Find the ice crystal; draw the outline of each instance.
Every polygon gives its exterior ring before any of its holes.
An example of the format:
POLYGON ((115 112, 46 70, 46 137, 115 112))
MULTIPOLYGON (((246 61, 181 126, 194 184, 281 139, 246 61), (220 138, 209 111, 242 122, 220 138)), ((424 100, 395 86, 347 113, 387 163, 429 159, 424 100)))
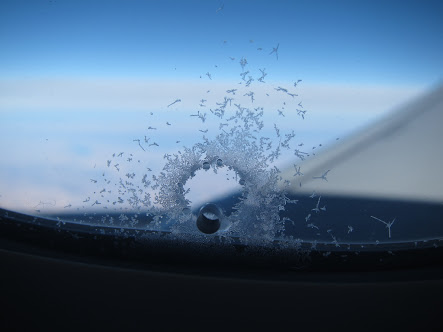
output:
MULTIPOLYGON (((227 238, 239 238, 243 244, 271 245, 277 237, 285 247, 291 244, 298 249, 302 244, 302 240, 284 236, 286 223, 294 225, 294 221, 281 215, 287 209, 289 204, 296 204, 297 200, 290 199, 280 185, 290 187, 291 181, 282 179, 281 173, 276 164, 282 154, 289 151, 302 160, 309 154, 293 147, 296 135, 293 130, 286 132, 283 121, 287 121, 290 110, 285 108, 286 102, 278 109, 280 122, 265 125, 266 114, 275 114, 277 106, 271 110, 260 105, 260 98, 270 95, 262 90, 255 91, 253 82, 258 81, 263 88, 267 74, 265 68, 259 69, 261 76, 255 79, 250 75, 255 69, 244 70, 249 63, 243 56, 239 62, 242 70, 240 74, 243 84, 233 90, 232 85, 224 87, 226 95, 214 102, 209 97, 201 98, 195 106, 210 111, 206 113, 195 110, 185 115, 193 125, 202 127, 195 128, 201 139, 174 151, 167 151, 163 156, 164 166, 158 170, 149 163, 149 158, 144 159, 128 152, 124 160, 122 152, 113 154, 105 163, 113 175, 103 179, 110 190, 100 191, 98 199, 88 197, 83 202, 94 206, 109 202, 106 206, 122 212, 116 221, 110 216, 101 222, 128 227, 141 227, 139 215, 145 215, 149 222, 144 226, 151 230, 167 231, 177 237, 189 236, 193 239, 207 240, 215 236, 208 234, 202 235, 196 227, 196 214, 189 199, 189 183, 202 172, 208 174, 230 171, 234 173, 235 183, 239 187, 229 208, 223 207, 221 226, 215 235, 227 238)), ((169 118, 150 123, 145 134, 132 140, 139 146, 138 153, 148 156, 154 150, 164 146, 162 141, 150 134, 160 133, 163 128, 173 128, 177 122, 173 117, 175 113, 171 106, 180 103, 180 98, 167 105, 169 118)), ((294 104, 293 113, 304 117, 306 112, 300 102, 292 101, 297 95, 280 86, 272 86, 268 90, 294 104)), ((278 60, 279 44, 271 50, 278 60)), ((297 177, 303 175, 299 166, 294 165, 297 177)), ((327 181, 328 171, 317 178, 327 181)), ((319 207, 320 197, 313 213, 324 209, 319 207)), ((319 229, 315 224, 309 223, 307 227, 319 229)), ((215 79, 208 71, 206 75, 210 80, 215 79)), ((95 183, 105 186, 94 179, 90 179, 95 183)), ((229 174, 225 181, 232 181, 229 174)), ((181 141, 173 139, 176 144, 181 141)))

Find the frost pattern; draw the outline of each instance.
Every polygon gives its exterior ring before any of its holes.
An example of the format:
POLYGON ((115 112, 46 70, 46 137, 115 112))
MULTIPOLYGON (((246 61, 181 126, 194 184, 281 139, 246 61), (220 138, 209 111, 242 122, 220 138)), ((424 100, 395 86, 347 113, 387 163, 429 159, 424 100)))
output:
MULTIPOLYGON (((224 98, 214 103, 212 108, 208 99, 202 98, 197 106, 210 111, 204 112, 191 112, 189 116, 196 119, 199 125, 212 126, 219 129, 197 129, 204 136, 192 146, 185 146, 176 152, 164 155, 164 167, 157 173, 146 166, 147 160, 140 160, 131 153, 120 152, 113 155, 106 163, 107 168, 113 175, 103 173, 103 180, 95 183, 106 186, 83 202, 96 205, 104 204, 103 208, 122 212, 118 218, 109 215, 100 221, 105 224, 166 232, 175 238, 188 238, 194 241, 210 241, 222 237, 226 239, 238 238, 241 244, 271 246, 277 237, 282 246, 300 248, 302 241, 285 235, 285 225, 293 220, 281 215, 287 205, 298 203, 288 198, 281 185, 282 179, 277 163, 282 154, 293 155, 302 160, 310 154, 301 150, 302 143, 293 147, 296 134, 293 130, 286 132, 279 125, 290 111, 301 121, 305 120, 306 112, 300 101, 295 101, 296 93, 280 86, 276 87, 263 81, 270 73, 260 68, 257 78, 249 75, 255 71, 250 67, 246 58, 242 57, 239 63, 242 69, 240 87, 233 89, 226 86, 224 98), (221 165, 234 172, 238 177, 242 190, 229 210, 224 211, 223 220, 224 227, 214 234, 209 235, 200 233, 196 226, 196 212, 190 209, 191 202, 187 198, 190 189, 185 190, 186 182, 196 176, 197 171, 203 170, 216 173, 221 165), (257 97, 269 97, 265 90, 253 91, 254 84, 261 87, 269 84, 268 91, 281 98, 291 97, 278 108, 266 108, 257 104, 257 97), (277 123, 273 121, 265 126, 266 115, 270 113, 277 123)), ((139 153, 143 154, 161 146, 162 142, 150 137, 151 133, 161 131, 161 123, 150 123, 145 137, 132 139, 140 149, 139 153)), ((181 96, 165 107, 179 106, 186 96, 181 96)), ((278 59, 278 45, 269 53, 278 59)), ((173 126, 174 120, 171 118, 166 121, 166 126, 173 126)), ((319 178, 326 180, 327 172, 319 178)), ((284 185, 289 186, 291 181, 285 180, 284 185)), ((294 83, 293 91, 301 80, 294 83)), ((216 79, 207 73, 209 79, 216 79)), ((301 174, 299 166, 296 173, 301 174)))

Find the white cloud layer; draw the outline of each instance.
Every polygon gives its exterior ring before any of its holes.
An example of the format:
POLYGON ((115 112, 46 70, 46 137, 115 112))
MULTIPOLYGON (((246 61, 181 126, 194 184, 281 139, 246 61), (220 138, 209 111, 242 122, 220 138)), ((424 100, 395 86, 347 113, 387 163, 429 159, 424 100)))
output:
POLYGON ((164 163, 163 155, 201 139, 202 135, 198 130, 214 128, 214 124, 203 123, 189 116, 190 112, 210 110, 198 107, 200 99, 207 99, 208 105, 224 99, 227 89, 238 89, 235 102, 250 103, 249 97, 242 95, 248 91, 255 91, 256 99, 250 106, 262 106, 270 112, 265 113, 264 119, 269 131, 273 130, 272 123, 278 119, 286 129, 294 129, 307 146, 333 140, 338 136, 344 136, 373 120, 391 109, 412 99, 424 91, 423 87, 417 87, 307 84, 294 88, 291 83, 259 84, 250 87, 224 82, 200 81, 153 81, 129 79, 46 79, 10 80, 2 79, 0 83, 0 152, 3 157, 0 168, 0 206, 14 210, 33 212, 40 202, 50 202, 57 201, 56 210, 74 202, 81 202, 92 190, 90 179, 102 170, 106 170, 106 161, 113 152, 124 151, 140 155, 142 165, 160 169, 164 163), (143 139, 145 135, 151 135, 152 139, 165 144, 156 150, 152 149, 145 154, 133 140, 137 138, 143 139), (305 121, 296 116, 294 102, 302 104, 308 112, 305 121), (163 126, 155 131, 147 130, 151 110, 156 123, 163 126), (300 95, 294 99, 275 90, 279 85, 300 95), (281 107, 283 101, 287 103, 285 118, 279 118, 276 109, 281 107), (24 121, 29 113, 42 114, 40 119, 24 121), (166 107, 176 99, 182 99, 179 103, 166 107), (172 121, 174 126, 167 126, 166 121, 172 121), (52 115, 57 114, 57 120, 52 119, 52 115), (175 144, 178 139, 181 143, 175 144))

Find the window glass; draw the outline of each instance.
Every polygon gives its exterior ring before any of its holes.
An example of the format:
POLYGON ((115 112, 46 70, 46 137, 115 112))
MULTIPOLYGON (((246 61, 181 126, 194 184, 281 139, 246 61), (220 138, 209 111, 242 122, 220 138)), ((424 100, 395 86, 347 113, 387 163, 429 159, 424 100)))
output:
POLYGON ((210 241, 216 237, 238 238, 245 243, 273 244, 276 239, 287 245, 327 243, 338 249, 350 244, 370 244, 425 241, 442 238, 443 194, 441 135, 443 89, 438 87, 442 78, 443 11, 440 2, 331 1, 53 1, 3 1, 0 5, 0 156, 0 207, 8 210, 79 223, 162 231, 200 241, 210 241))

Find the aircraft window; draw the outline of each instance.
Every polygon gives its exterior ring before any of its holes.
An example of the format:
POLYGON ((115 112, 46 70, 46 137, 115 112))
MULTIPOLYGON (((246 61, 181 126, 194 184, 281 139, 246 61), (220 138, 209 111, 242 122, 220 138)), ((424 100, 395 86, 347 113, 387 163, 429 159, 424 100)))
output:
POLYGON ((4 213, 17 212, 51 221, 56 228, 88 226, 100 233, 114 232, 147 238, 161 236, 170 242, 209 244, 222 244, 289 249, 305 253, 320 252, 326 258, 332 251, 355 256, 366 250, 391 251, 396 248, 439 247, 443 238, 443 190, 441 134, 440 125, 443 121, 442 54, 442 6, 434 2, 405 3, 400 7, 380 1, 335 3, 228 1, 164 1, 155 3, 140 1, 57 1, 4 1, 0 6, 0 73, 0 123, 1 132, 0 205, 4 213))

